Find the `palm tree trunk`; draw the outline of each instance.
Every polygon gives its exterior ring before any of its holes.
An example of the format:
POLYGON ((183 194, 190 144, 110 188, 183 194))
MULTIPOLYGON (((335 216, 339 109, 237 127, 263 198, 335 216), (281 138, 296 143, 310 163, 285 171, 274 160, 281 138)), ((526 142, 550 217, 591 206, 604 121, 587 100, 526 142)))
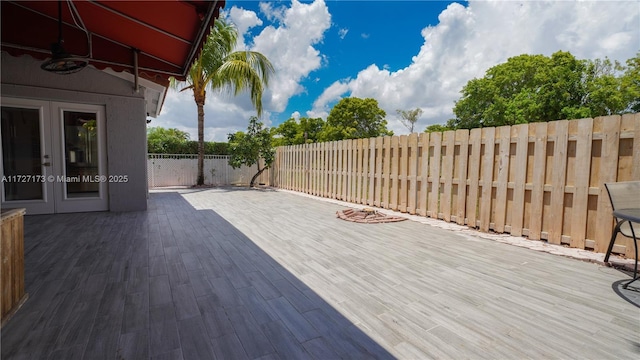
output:
POLYGON ((204 99, 201 101, 196 101, 198 110, 198 161, 197 185, 204 185, 204 173, 203 169, 204 163, 204 99))

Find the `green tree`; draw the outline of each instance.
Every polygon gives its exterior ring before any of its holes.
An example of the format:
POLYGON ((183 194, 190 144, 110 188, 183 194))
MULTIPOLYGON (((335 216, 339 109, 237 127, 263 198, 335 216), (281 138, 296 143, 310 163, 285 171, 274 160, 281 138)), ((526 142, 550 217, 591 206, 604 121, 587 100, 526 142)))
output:
MULTIPOLYGON (((208 142, 207 140, 204 144, 205 155, 229 155, 228 148, 228 143, 224 142, 208 142)), ((198 148, 199 145, 197 141, 189 141, 184 147, 182 152, 179 153, 183 154, 197 154, 198 148)))
POLYGON ((377 100, 370 98, 362 99, 354 97, 341 99, 332 109, 327 119, 326 123, 319 136, 321 141, 331 141, 338 140, 375 137, 394 134, 388 130, 385 111, 379 108, 377 100))
POLYGON ((321 132, 324 127, 325 123, 322 118, 313 118, 301 117, 299 120, 299 131, 296 136, 295 141, 296 144, 309 143, 314 143, 319 141, 319 137, 321 132))
POLYGON ((624 110, 627 112, 640 112, 640 50, 634 58, 628 59, 626 63, 626 70, 621 80, 621 84, 628 107, 624 110))
POLYGON ((447 124, 454 128, 468 128, 519 124, 523 123, 598 116, 622 113, 632 111, 638 99, 638 86, 633 86, 634 81, 638 82, 637 64, 638 60, 631 59, 626 67, 608 60, 578 60, 571 53, 559 51, 548 57, 541 55, 519 55, 489 69, 483 78, 470 80, 461 91, 463 97, 455 103, 454 112, 457 118, 447 124))
POLYGON ((154 153, 177 154, 182 153, 181 150, 189 141, 189 133, 174 128, 168 129, 160 127, 151 127, 147 129, 147 133, 148 153, 154 153))
POLYGON ((257 173, 253 176, 250 182, 250 187, 254 186, 255 181, 262 172, 270 167, 275 159, 275 149, 272 144, 272 136, 269 128, 264 128, 262 122, 259 122, 257 117, 251 117, 249 123, 246 133, 239 131, 234 134, 228 134, 229 145, 229 149, 231 156, 228 163, 234 168, 238 168, 244 165, 249 166, 257 165, 258 169, 257 173), (261 158, 264 162, 264 167, 260 168, 260 162, 261 158))
POLYGON ((422 115, 423 111, 420 107, 412 110, 403 110, 399 109, 395 111, 400 115, 401 119, 400 119, 404 126, 412 133, 414 132, 415 125, 420 116, 422 115))
MULTIPOLYGON (((214 24, 213 28, 204 45, 200 55, 190 67, 186 80, 187 86, 180 91, 192 90, 195 102, 198 109, 198 164, 197 185, 204 185, 204 175, 203 168, 205 148, 204 135, 204 108, 207 89, 218 90, 236 95, 249 89, 251 101, 260 117, 262 110, 262 95, 269 82, 270 75, 274 73, 274 68, 268 59, 259 52, 251 51, 233 51, 235 46, 238 34, 235 26, 223 19, 217 19, 214 24)), ((171 83, 176 87, 181 86, 175 82, 171 83)))
POLYGON ((282 123, 277 127, 272 129, 272 133, 274 136, 274 146, 279 146, 294 145, 308 143, 314 143, 319 140, 319 136, 325 124, 325 122, 320 118, 311 118, 303 117, 298 120, 291 118, 282 123))
POLYGON ((423 131, 426 133, 437 132, 442 132, 450 130, 453 130, 447 125, 438 124, 434 124, 426 127, 427 128, 423 131))
POLYGON ((294 145, 296 136, 299 131, 299 125, 294 118, 290 118, 283 122, 277 127, 271 129, 273 137, 273 142, 274 146, 283 146, 294 145))
MULTIPOLYGON (((147 129, 148 153, 171 154, 197 154, 198 148, 198 142, 189 140, 190 137, 188 133, 174 128, 170 129, 159 127, 151 127, 147 129)), ((205 142, 205 155, 228 155, 228 143, 224 142, 205 142)))

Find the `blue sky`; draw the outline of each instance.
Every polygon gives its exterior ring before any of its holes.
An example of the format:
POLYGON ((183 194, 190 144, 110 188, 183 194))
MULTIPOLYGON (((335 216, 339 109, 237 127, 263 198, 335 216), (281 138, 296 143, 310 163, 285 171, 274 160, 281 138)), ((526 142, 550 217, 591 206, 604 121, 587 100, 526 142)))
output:
MULTIPOLYGON (((434 1, 328 1, 327 6, 331 14, 332 26, 327 32, 322 42, 317 45, 317 49, 326 56, 326 65, 315 71, 303 82, 306 92, 291 98, 288 106, 278 119, 285 121, 295 110, 303 113, 312 107, 313 101, 322 94, 323 90, 337 80, 352 77, 360 71, 372 64, 391 71, 397 71, 411 64, 411 57, 417 53, 424 41, 420 33, 425 26, 437 24, 439 15, 451 2, 434 1)), ((238 4, 243 6, 257 4, 245 1, 238 4)))
MULTIPOLYGON (((395 109, 423 108, 423 116, 418 120, 417 130, 421 131, 430 124, 443 123, 453 116, 452 109, 464 85, 473 77, 482 77, 487 69, 523 53, 549 55, 559 50, 568 51, 582 59, 608 58, 623 61, 634 56, 640 49, 640 1, 472 1, 465 2, 435 1, 239 1, 227 0, 223 15, 236 24, 241 35, 237 48, 255 50, 267 55, 276 68, 276 74, 263 99, 265 110, 261 120, 272 127, 291 117, 326 117, 333 105, 345 96, 374 97, 387 113, 388 126, 397 134, 408 133, 397 118, 395 109)), ((205 136, 207 140, 226 141, 226 134, 246 129, 249 117, 255 114, 246 95, 236 97, 210 92, 205 109, 205 136)), ((197 138, 196 108, 190 93, 169 90, 161 114, 149 125, 180 129, 190 133, 193 140, 197 138)))

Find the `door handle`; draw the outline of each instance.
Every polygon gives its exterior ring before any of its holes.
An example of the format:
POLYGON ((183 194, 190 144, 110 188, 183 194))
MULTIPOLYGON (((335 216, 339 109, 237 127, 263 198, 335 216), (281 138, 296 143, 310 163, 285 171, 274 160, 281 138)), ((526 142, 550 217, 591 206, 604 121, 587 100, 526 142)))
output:
POLYGON ((51 163, 49 162, 45 162, 41 165, 46 166, 51 166, 51 163))

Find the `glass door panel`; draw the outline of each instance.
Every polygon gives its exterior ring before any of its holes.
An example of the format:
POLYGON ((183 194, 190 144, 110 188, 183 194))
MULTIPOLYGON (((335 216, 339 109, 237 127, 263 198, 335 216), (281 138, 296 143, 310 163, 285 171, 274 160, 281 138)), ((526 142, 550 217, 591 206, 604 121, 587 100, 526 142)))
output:
POLYGON ((4 201, 29 200, 42 200, 44 193, 42 166, 40 160, 41 156, 40 125, 40 113, 38 109, 28 109, 9 107, 2 107, 1 123, 2 141, 4 196, 4 201))
POLYGON ((55 182, 56 212, 72 212, 101 211, 108 210, 108 189, 106 164, 105 111, 104 106, 52 102, 53 133, 54 161, 61 166, 54 170, 61 175, 61 181, 55 182))
POLYGON ((3 98, 2 102, 0 124, 1 160, 2 180, 0 194, 3 208, 26 208, 28 214, 34 214, 53 213, 55 208, 53 192, 53 183, 51 178, 53 166, 53 162, 51 158, 50 117, 50 111, 49 102, 23 99, 3 98))
POLYGON ((86 198, 91 197, 95 198, 100 196, 99 189, 99 164, 96 113, 71 111, 63 111, 63 127, 64 125, 63 137, 65 160, 65 172, 68 181, 65 182, 65 188, 67 198, 86 198))

